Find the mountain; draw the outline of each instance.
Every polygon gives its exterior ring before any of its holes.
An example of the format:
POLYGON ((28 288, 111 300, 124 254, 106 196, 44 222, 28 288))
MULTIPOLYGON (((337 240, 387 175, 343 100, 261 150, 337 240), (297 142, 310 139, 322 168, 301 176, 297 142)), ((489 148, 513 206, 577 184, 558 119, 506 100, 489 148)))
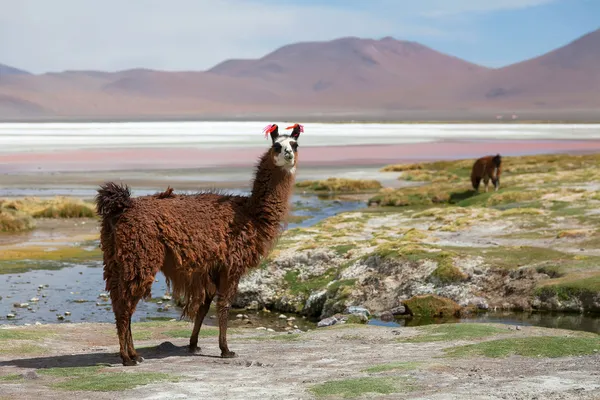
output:
POLYGON ((1 64, 0 65, 0 75, 30 75, 30 73, 26 71, 15 68, 7 65, 1 64))
POLYGON ((0 64, 0 119, 52 118, 153 118, 246 117, 254 115, 292 115, 299 117, 337 115, 349 119, 362 118, 366 115, 399 115, 419 115, 429 118, 439 115, 466 115, 472 111, 488 117, 504 110, 511 112, 540 111, 557 118, 559 113, 598 109, 600 101, 600 29, 553 51, 535 58, 497 69, 486 68, 434 50, 418 43, 398 40, 388 37, 378 40, 349 37, 329 41, 296 43, 282 47, 258 59, 225 61, 206 71, 172 72, 138 69, 110 73, 99 71, 68 71, 35 75, 0 64))
POLYGON ((340 105, 355 105, 372 104, 374 97, 378 98, 379 106, 410 105, 411 101, 398 94, 425 90, 430 91, 433 83, 440 90, 440 86, 459 85, 484 74, 488 69, 436 51, 414 42, 400 41, 387 37, 380 40, 362 39, 350 37, 324 42, 313 42, 299 43, 285 46, 257 60, 228 60, 206 71, 211 74, 236 78, 250 78, 261 82, 266 86, 280 93, 292 92, 294 103, 340 105))
POLYGON ((468 99, 472 106, 485 103, 489 106, 531 107, 550 108, 593 108, 600 107, 600 29, 599 29, 555 50, 535 58, 495 70, 491 73, 466 86, 460 98, 468 99))

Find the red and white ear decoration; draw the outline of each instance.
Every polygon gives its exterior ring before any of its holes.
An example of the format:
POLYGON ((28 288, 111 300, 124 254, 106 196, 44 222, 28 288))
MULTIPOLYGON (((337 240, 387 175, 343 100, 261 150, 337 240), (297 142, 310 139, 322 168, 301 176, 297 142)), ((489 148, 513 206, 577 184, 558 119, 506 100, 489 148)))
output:
POLYGON ((286 128, 286 130, 292 129, 292 132, 290 136, 294 139, 297 140, 300 134, 304 132, 304 128, 303 125, 297 123, 293 125, 286 128))
POLYGON ((264 128, 262 132, 265 134, 265 138, 268 139, 269 135, 270 134, 278 129, 278 126, 275 124, 269 124, 264 128))

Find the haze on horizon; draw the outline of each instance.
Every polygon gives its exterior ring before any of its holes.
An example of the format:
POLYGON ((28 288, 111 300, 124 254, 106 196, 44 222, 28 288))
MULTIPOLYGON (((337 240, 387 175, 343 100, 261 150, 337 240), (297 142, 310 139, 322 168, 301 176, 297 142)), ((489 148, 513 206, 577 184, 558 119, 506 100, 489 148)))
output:
POLYGON ((445 0, 334 0, 328 1, 306 0, 180 0, 172 3, 156 0, 146 0, 142 7, 139 2, 56 0, 49 2, 45 0, 0 0, 0 63, 36 73, 69 70, 91 70, 114 71, 137 68, 164 70, 206 70, 229 58, 259 58, 281 46, 302 41, 319 41, 351 36, 367 38, 380 38, 386 36, 418 42, 442 52, 488 67, 499 67, 534 57, 563 45, 598 27, 596 15, 600 15, 600 2, 589 0, 498 0, 494 2, 482 2, 478 0, 458 0, 451 3, 445 0))

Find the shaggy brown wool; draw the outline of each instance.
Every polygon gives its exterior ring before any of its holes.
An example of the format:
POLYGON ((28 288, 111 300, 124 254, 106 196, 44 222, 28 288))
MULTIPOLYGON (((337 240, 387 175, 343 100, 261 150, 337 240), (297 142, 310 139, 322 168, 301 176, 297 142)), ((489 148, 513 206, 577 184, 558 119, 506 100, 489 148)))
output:
POLYGON ((475 162, 472 168, 471 179, 472 185, 475 190, 478 191, 482 178, 487 193, 490 178, 496 191, 498 190, 500 182, 500 178, 502 167, 502 160, 499 154, 495 156, 488 156, 480 158, 475 162))
POLYGON ((101 243, 104 259, 104 279, 112 300, 120 345, 120 354, 124 365, 134 365, 143 359, 136 354, 131 333, 131 317, 140 299, 150 299, 152 284, 158 271, 162 271, 173 289, 173 297, 183 299, 183 315, 195 320, 190 342, 190 351, 198 351, 197 341, 202 322, 214 297, 217 296, 217 309, 219 325, 219 345, 222 357, 232 357, 236 354, 228 349, 226 335, 228 312, 240 279, 249 269, 257 267, 274 245, 282 229, 281 224, 287 217, 290 197, 294 186, 294 174, 298 158, 295 150, 294 167, 291 171, 275 164, 274 158, 280 150, 275 144, 261 158, 257 167, 251 196, 238 196, 211 192, 192 195, 176 195, 171 188, 162 193, 131 199, 129 188, 110 183, 101 186, 96 199, 98 211, 102 218, 101 243))

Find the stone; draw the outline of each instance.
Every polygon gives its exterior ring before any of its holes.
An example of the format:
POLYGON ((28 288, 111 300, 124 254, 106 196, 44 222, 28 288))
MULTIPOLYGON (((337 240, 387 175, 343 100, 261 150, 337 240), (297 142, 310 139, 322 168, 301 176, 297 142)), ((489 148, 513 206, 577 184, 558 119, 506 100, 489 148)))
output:
POLYGON ((289 321, 295 321, 296 318, 294 317, 290 317, 286 320, 289 321))
POLYGON ((59 320, 64 320, 64 316, 62 315, 58 315, 57 318, 59 320))
POLYGON ((70 316, 71 314, 72 313, 67 311, 63 314, 66 316, 70 316))
POLYGON ((163 300, 167 301, 172 299, 172 296, 168 295, 164 295, 163 297, 162 295, 162 300, 163 300))
POLYGON ((286 319, 286 321, 288 317, 286 315, 282 314, 280 314, 279 317, 279 319, 286 319))
POLYGON ((348 306, 346 310, 346 314, 354 314, 354 315, 358 314, 362 314, 366 316, 367 317, 369 317, 371 314, 369 310, 363 307, 359 306, 348 306))
POLYGON ((243 318, 243 315, 242 314, 238 314, 237 313, 236 318, 241 319, 243 318))
POLYGON ((270 332, 275 332, 273 329, 269 328, 267 328, 267 331, 270 332))
POLYGON ((13 319, 15 318, 15 314, 10 313, 6 315, 6 318, 9 319, 13 319))
POLYGON ((35 380, 40 378, 36 371, 30 370, 32 371, 28 371, 22 374, 21 375, 22 378, 29 380, 35 380))
POLYGON ((394 320, 394 315, 393 313, 389 311, 386 311, 382 313, 381 312, 380 319, 385 322, 390 322, 394 320))
POLYGON ((35 297, 34 297, 30 299, 30 302, 34 303, 39 302, 39 298, 35 297))
POLYGON ((256 330, 267 330, 267 328, 265 327, 257 327, 256 330))
POLYGON ((335 317, 328 317, 330 318, 326 318, 318 322, 317 327, 325 327, 334 325, 338 322, 339 322, 337 318, 335 317))
POLYGON ((405 307, 402 305, 401 305, 391 309, 390 311, 394 316, 397 315, 404 315, 408 312, 406 312, 406 307, 405 307))

